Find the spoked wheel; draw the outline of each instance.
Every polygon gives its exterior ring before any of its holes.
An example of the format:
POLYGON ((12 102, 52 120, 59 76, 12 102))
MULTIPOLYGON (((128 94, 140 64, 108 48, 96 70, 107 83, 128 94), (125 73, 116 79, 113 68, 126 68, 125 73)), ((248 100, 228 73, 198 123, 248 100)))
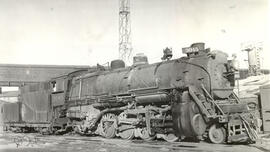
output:
MULTIPOLYGON (((133 139, 135 135, 135 130, 133 126, 129 124, 122 124, 119 128, 119 133, 118 133, 121 138, 129 140, 133 139)), ((127 119, 127 114, 124 112, 122 112, 118 117, 119 122, 124 121, 127 119)))
POLYGON ((217 144, 223 143, 225 141, 226 137, 226 132, 224 128, 216 125, 215 123, 214 125, 213 125, 210 127, 208 135, 211 142, 217 144))
POLYGON ((169 142, 174 142, 178 140, 180 138, 171 133, 168 134, 165 134, 163 138, 165 140, 169 142))
POLYGON ((122 125, 118 128, 122 131, 119 132, 119 136, 124 139, 130 140, 134 138, 135 134, 134 133, 135 131, 132 125, 126 125, 124 124, 122 125))
POLYGON ((116 116, 113 114, 110 113, 103 115, 101 121, 100 126, 101 124, 101 133, 103 137, 107 138, 111 138, 115 137, 116 133, 116 129, 115 125, 116 121, 116 116))
POLYGON ((146 141, 150 141, 154 139, 155 139, 156 136, 154 135, 150 135, 148 132, 146 127, 144 128, 140 128, 138 132, 139 133, 139 137, 144 140, 146 141))

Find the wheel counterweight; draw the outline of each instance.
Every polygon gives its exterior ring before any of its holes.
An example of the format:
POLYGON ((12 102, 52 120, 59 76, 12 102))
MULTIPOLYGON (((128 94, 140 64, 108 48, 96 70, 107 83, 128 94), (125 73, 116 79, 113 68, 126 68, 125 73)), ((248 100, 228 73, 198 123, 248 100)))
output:
POLYGON ((119 132, 119 136, 124 139, 130 140, 134 138, 135 134, 134 135, 134 130, 133 126, 129 125, 122 125, 118 128, 122 131, 119 132))
POLYGON ((178 140, 180 138, 171 133, 168 134, 165 134, 163 138, 165 140, 169 142, 174 142, 178 140))
POLYGON ((156 136, 154 135, 150 135, 148 132, 147 128, 140 128, 138 132, 139 132, 139 134, 140 138, 146 141, 150 141, 154 139, 155 139, 156 136))

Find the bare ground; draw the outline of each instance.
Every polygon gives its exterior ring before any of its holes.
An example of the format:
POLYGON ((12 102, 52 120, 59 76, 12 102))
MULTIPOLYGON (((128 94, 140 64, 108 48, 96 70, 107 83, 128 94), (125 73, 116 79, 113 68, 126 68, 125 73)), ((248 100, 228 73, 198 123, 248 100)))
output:
POLYGON ((100 137, 90 137, 74 135, 54 136, 44 136, 37 134, 24 134, 6 133, 2 133, 0 136, 0 152, 63 152, 85 152, 83 151, 92 152, 156 152, 162 152, 166 151, 173 152, 175 151, 188 152, 202 151, 207 152, 257 152, 268 151, 267 147, 268 143, 263 143, 262 141, 258 141, 257 144, 247 145, 239 145, 217 144, 212 144, 205 142, 201 142, 197 143, 193 142, 179 142, 169 143, 164 141, 158 140, 148 142, 140 140, 136 140, 128 141, 120 139, 107 139, 100 137))

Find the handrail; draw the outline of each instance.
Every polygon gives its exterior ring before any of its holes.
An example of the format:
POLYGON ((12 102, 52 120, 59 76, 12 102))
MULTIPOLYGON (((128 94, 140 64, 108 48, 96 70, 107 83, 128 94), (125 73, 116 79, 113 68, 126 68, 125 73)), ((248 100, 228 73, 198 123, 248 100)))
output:
POLYGON ((240 104, 240 99, 239 98, 235 93, 234 91, 233 93, 232 93, 238 104, 239 102, 240 104))
POLYGON ((215 103, 213 98, 212 97, 208 92, 202 83, 201 86, 203 90, 208 96, 211 100, 211 101, 218 109, 221 113, 223 116, 224 114, 224 113, 220 107, 215 103))

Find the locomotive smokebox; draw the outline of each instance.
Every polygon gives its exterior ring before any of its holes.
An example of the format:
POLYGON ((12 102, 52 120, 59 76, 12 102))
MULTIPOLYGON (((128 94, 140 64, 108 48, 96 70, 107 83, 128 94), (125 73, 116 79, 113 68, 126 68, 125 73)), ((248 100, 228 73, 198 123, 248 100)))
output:
POLYGON ((147 56, 142 53, 140 53, 136 54, 133 58, 133 66, 143 65, 148 64, 148 60, 147 56))
POLYGON ((122 60, 118 60, 120 59, 111 61, 111 65, 110 63, 111 67, 112 70, 121 68, 125 68, 125 62, 122 60))

